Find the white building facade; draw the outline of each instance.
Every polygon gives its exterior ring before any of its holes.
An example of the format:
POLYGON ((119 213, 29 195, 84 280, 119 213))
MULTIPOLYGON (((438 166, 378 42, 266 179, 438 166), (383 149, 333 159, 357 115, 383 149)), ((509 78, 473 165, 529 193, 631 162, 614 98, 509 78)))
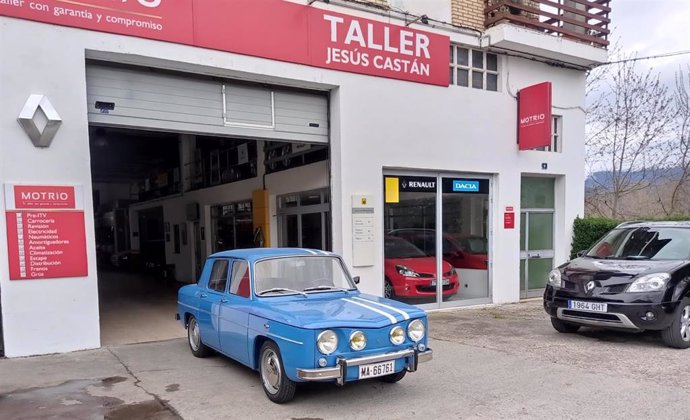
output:
MULTIPOLYGON (((0 290, 4 352, 8 358, 100 347, 97 247, 90 135, 96 127, 170 132, 180 136, 180 192, 129 205, 129 248, 139 249, 138 212, 161 206, 168 233, 177 236, 165 241, 165 260, 178 282, 195 282, 195 261, 214 252, 214 219, 222 204, 250 202, 253 233, 260 226, 264 246, 307 246, 310 221, 289 205, 293 197, 320 196, 310 214, 320 214, 321 247, 342 254, 363 292, 407 299, 431 309, 473 304, 514 302, 539 292, 539 276, 569 259, 573 219, 584 214, 584 113, 586 69, 606 60, 606 49, 507 23, 475 31, 440 23, 453 21, 451 2, 440 2, 424 11, 424 2, 408 2, 409 16, 380 7, 369 8, 343 1, 321 2, 280 2, 321 15, 330 29, 342 31, 319 41, 326 45, 337 37, 351 37, 349 46, 371 54, 385 53, 386 46, 361 24, 361 32, 333 19, 343 15, 375 24, 369 31, 408 31, 402 42, 420 68, 398 77, 393 69, 345 69, 301 62, 301 46, 268 47, 258 41, 267 34, 247 27, 241 40, 221 40, 229 46, 199 47, 183 41, 146 39, 145 29, 131 22, 132 35, 109 33, 79 22, 79 17, 55 24, 58 2, 9 1, 0 3, 0 180, 6 192, 0 200, 7 217, 0 218, 0 290), (45 279, 14 279, 8 268, 17 248, 9 197, 17 186, 75 186, 83 201, 86 275, 45 279), (189 183, 195 139, 203 135, 257 141, 257 165, 251 176, 239 182, 192 188, 189 183), (143 77, 154 77, 173 83, 148 93, 161 94, 187 80, 198 85, 189 91, 200 92, 207 86, 219 88, 214 96, 226 114, 216 113, 217 121, 206 122, 198 115, 186 121, 169 116, 179 111, 163 97, 155 109, 126 108, 143 77), (432 272, 446 271, 451 264, 458 282, 452 298, 440 281, 424 285, 426 299, 414 300, 388 271, 400 272, 394 256, 386 255, 385 241, 393 235, 435 260, 432 272), (544 82, 551 82, 551 145, 540 150, 518 149, 518 90, 544 82), (61 120, 49 147, 36 147, 17 118, 32 94, 47 98, 61 120), (293 145, 327 145, 328 158, 282 171, 271 172, 266 143, 283 141, 293 145), (229 93, 234 89, 253 89, 268 100, 270 119, 266 122, 229 121, 233 108, 229 93), (485 257, 485 267, 447 262, 445 245, 475 238, 479 249, 473 254, 485 257), (280 126, 297 114, 280 117, 281 104, 300 103, 293 98, 304 98, 315 122, 304 125, 304 130, 280 126), (423 247, 416 233, 433 237, 431 252, 423 247), (296 243, 290 242, 289 222, 301 229, 296 243), (53 12, 42 21, 29 6, 53 12), (432 21, 408 23, 425 12, 432 21), (112 86, 100 83, 114 73, 112 86), (181 228, 185 238, 175 244, 181 228)), ((162 15, 162 19, 184 28, 186 16, 162 15)), ((141 14, 155 14, 157 1, 142 1, 141 14)), ((267 21, 281 20, 280 9, 265 9, 267 21)), ((400 38, 389 46, 401 52, 400 38)), ((45 109, 36 119, 51 119, 45 109)))

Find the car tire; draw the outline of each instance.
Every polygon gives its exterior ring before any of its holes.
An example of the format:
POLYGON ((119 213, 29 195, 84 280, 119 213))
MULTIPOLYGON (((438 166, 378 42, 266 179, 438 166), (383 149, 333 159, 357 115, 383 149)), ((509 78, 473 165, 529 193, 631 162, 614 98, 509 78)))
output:
POLYGON ((386 279, 384 283, 384 298, 390 299, 394 299, 395 298, 395 294, 394 289, 392 283, 389 279, 386 279))
POLYGON ((259 366, 259 370, 263 388, 267 396, 272 402, 280 404, 288 402, 294 398, 296 387, 296 383, 288 378, 285 372, 279 348, 273 341, 265 341, 260 349, 259 366))
POLYGON ((673 321, 669 327, 661 331, 662 340, 669 347, 681 349, 685 349, 690 347, 690 298, 684 298, 681 302, 673 316, 673 321))
POLYGON ((380 379, 382 382, 389 383, 394 383, 398 382, 404 378, 408 370, 404 369, 399 372, 381 377, 380 379))
POLYGON ((576 333, 580 328, 580 326, 562 321, 555 317, 551 317, 551 323, 554 329, 560 333, 576 333))
POLYGON ((198 323, 194 316, 190 316, 187 327, 188 337, 188 343, 191 351, 194 356, 199 358, 203 358, 209 356, 212 352, 210 348, 205 345, 202 341, 199 328, 198 323))

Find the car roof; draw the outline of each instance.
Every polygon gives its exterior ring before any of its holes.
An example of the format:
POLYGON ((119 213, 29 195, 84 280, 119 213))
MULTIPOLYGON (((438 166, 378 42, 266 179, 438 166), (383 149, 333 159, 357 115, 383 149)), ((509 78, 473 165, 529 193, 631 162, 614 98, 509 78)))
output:
POLYGON ((255 261, 260 259, 276 257, 301 256, 311 256, 315 255, 332 256, 336 256, 333 253, 321 250, 301 248, 249 248, 247 249, 240 249, 218 252, 213 254, 208 258, 233 258, 244 259, 250 261, 255 261))
POLYGON ((690 228, 690 221, 632 221, 628 222, 625 222, 618 225, 617 228, 629 228, 652 227, 663 227, 686 228, 690 228))

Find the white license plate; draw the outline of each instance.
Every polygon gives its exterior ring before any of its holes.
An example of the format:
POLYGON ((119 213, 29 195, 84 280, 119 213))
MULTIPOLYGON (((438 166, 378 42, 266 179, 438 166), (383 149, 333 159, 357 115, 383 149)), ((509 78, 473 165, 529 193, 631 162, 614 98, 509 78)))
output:
POLYGON ((359 366, 359 379, 363 379, 383 376, 395 373, 395 360, 390 361, 372 364, 363 365, 359 366))
MULTIPOLYGON (((444 286, 446 286, 450 284, 450 280, 448 279, 443 279, 442 284, 444 286)), ((437 280, 432 280, 431 282, 431 286, 436 286, 437 284, 437 280)))
POLYGON ((605 303, 588 302, 582 301, 578 301, 568 300, 568 308, 571 309, 586 311, 595 312, 607 312, 607 304, 605 303))

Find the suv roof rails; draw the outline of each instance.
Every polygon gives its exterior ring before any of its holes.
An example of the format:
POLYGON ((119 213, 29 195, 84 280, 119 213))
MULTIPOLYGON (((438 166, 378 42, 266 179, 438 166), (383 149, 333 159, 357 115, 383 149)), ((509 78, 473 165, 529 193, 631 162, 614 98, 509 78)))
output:
POLYGON ((641 220, 635 220, 631 221, 626 221, 621 223, 616 227, 621 227, 632 224, 640 223, 644 223, 647 221, 641 220))

